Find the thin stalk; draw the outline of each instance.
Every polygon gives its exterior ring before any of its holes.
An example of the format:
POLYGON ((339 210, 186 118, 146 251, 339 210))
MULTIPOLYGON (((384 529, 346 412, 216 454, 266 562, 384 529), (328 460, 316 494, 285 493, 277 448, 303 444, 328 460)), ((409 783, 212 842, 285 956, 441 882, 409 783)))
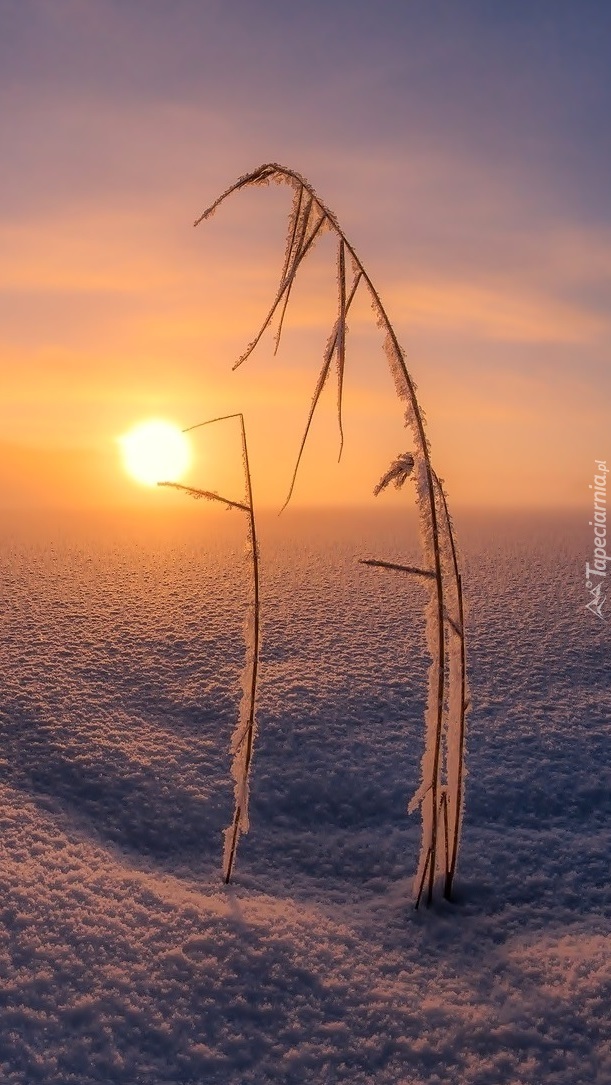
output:
MULTIPOLYGON (((446 879, 444 889, 444 896, 451 901, 452 886, 456 868, 462 811, 462 805, 464 782, 464 754, 467 704, 466 697, 466 656, 464 632, 460 640, 461 656, 461 687, 459 733, 459 770, 457 778, 456 795, 456 807, 450 866, 446 879)), ((460 628, 464 631, 464 616, 462 586, 462 579, 459 573, 457 579, 458 601, 460 628)))
POLYGON ((275 300, 266 318, 254 340, 248 346, 246 350, 231 368, 236 369, 246 361, 259 342, 270 323, 286 290, 290 290, 300 263, 312 245, 326 219, 326 215, 323 211, 307 239, 303 244, 302 248, 296 257, 292 269, 288 272, 280 286, 275 300))
MULTIPOLYGON (((443 725, 443 709, 445 682, 444 599, 442 567, 433 481, 433 473, 423 421, 414 386, 405 364, 400 346, 379 295, 353 247, 346 238, 333 215, 319 199, 315 197, 328 219, 332 222, 368 287, 376 308, 393 345, 395 358, 415 420, 419 449, 424 460, 426 472, 429 517, 433 546, 436 582, 436 626, 438 650, 437 715, 434 742, 432 777, 432 814, 429 875, 427 895, 427 906, 432 902, 435 875, 438 827, 438 783, 443 725)), ((313 190, 295 172, 270 163, 283 174, 305 185, 314 196, 313 190)), ((294 478, 291 487, 291 494, 294 484, 294 478)))
MULTIPOLYGON (((300 257, 311 209, 313 202, 313 198, 310 193, 306 209, 302 212, 303 193, 306 191, 303 185, 299 188, 298 202, 295 219, 290 230, 290 236, 288 240, 284 267, 281 279, 281 283, 285 280, 290 264, 290 259, 292 255, 296 262, 300 257)), ((284 319, 291 293, 294 278, 286 290, 275 339, 274 356, 278 351, 282 334, 284 319)))
POLYGON ((414 906, 416 910, 419 908, 420 901, 422 894, 427 873, 431 859, 431 848, 429 847, 428 849, 424 866, 414 906))
MULTIPOLYGON (((280 285, 284 282, 295 247, 295 240, 300 219, 304 191, 304 187, 300 185, 294 207, 294 211, 289 222, 289 233, 287 239, 287 243, 284 262, 280 279, 280 285)), ((305 226, 309 213, 309 209, 303 219, 303 230, 305 226)), ((297 249, 299 249, 301 242, 298 242, 297 249)), ((310 206, 312 201, 310 196, 310 206)))
POLYGON ((433 571, 389 562, 383 560, 371 559, 359 559, 360 564, 388 569, 388 570, 399 571, 429 579, 435 579, 435 574, 433 571))
MULTIPOLYGON (((253 603, 252 666, 248 698, 248 710, 244 732, 236 742, 234 735, 233 751, 235 759, 245 739, 246 745, 242 778, 242 794, 247 795, 248 780, 254 744, 256 699, 259 659, 260 628, 259 556, 251 476, 243 413, 239 412, 210 419, 186 428, 183 433, 219 422, 236 418, 240 420, 243 460, 247 494, 246 503, 233 501, 212 492, 171 482, 162 482, 158 485, 173 487, 197 498, 204 497, 248 513, 252 551, 253 603)), ((234 866, 241 821, 244 811, 238 797, 240 782, 236 775, 236 802, 231 830, 231 836, 227 860, 223 874, 225 884, 229 884, 234 866)), ((250 646, 247 641, 247 661, 250 646)))
POLYGON ((449 869, 449 834, 448 819, 447 796, 447 792, 444 788, 442 792, 440 805, 441 805, 443 812, 444 840, 445 844, 445 872, 447 877, 449 869))
POLYGON ((340 444, 338 458, 338 463, 341 459, 344 443, 344 438, 342 418, 343 380, 344 375, 346 334, 346 287, 345 264, 345 241, 340 235, 338 254, 339 313, 338 320, 337 345, 337 358, 338 388, 337 395, 338 423, 340 438, 340 444))
POLYGON ((228 499, 214 492, 188 486, 171 481, 161 481, 156 484, 161 487, 168 487, 180 490, 195 498, 203 498, 214 501, 218 501, 228 507, 236 508, 242 511, 249 511, 248 506, 244 504, 228 499))
MULTIPOLYGON (((329 342, 315 391, 298 454, 287 497, 280 511, 284 511, 292 496, 301 460, 316 408, 330 369, 331 360, 337 344, 337 329, 329 342)), ((362 275, 359 271, 355 277, 350 293, 345 303, 345 314, 347 314, 352 303, 362 275)))
MULTIPOLYGON (((259 638, 260 618, 259 595, 259 566, 258 547, 252 490, 252 486, 243 414, 240 414, 241 433, 245 473, 247 485, 247 502, 249 515, 252 552, 253 584, 253 640, 252 649, 253 655, 249 701, 249 710, 246 729, 246 746, 244 770, 244 777, 247 782, 252 756, 255 726, 255 710, 259 655, 259 638)), ((230 849, 225 874, 225 884, 228 884, 231 878, 236 853, 240 822, 242 813, 241 807, 236 802, 230 849)))
POLYGON ((435 476, 436 485, 444 513, 450 545, 457 597, 458 627, 452 622, 452 627, 459 637, 460 643, 460 681, 461 685, 458 748, 458 767, 456 784, 454 825, 450 864, 446 866, 446 873, 444 885, 444 898, 451 900, 452 886, 456 868, 460 831, 461 813, 464 779, 464 756, 466 712, 466 654, 464 630, 464 609, 462 587, 462 578, 459 570, 458 559, 446 497, 439 479, 435 476))

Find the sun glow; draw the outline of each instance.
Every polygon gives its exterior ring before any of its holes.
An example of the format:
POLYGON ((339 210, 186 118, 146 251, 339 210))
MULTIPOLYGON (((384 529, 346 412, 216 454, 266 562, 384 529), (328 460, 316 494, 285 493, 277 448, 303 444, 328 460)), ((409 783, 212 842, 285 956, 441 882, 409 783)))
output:
POLYGON ((146 486, 153 486, 162 481, 178 481, 185 473, 191 463, 191 451, 188 439, 176 425, 163 420, 148 420, 134 426, 130 431, 119 439, 124 467, 127 473, 137 482, 146 486))

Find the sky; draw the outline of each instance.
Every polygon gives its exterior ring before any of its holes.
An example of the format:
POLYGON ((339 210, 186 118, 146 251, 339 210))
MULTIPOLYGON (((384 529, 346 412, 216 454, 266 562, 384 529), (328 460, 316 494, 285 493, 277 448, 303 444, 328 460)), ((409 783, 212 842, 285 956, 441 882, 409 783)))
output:
MULTIPOLYGON (((276 291, 291 194, 276 185, 236 194, 210 221, 193 229, 193 220, 235 178, 270 160, 305 175, 337 216, 385 303, 418 388, 436 469, 456 506, 587 509, 595 459, 611 459, 611 323, 608 300, 611 277, 611 78, 611 9, 600 2, 390 2, 280 3, 132 0, 0 0, 0 506, 39 508, 138 506, 183 500, 181 495, 140 489, 122 470, 117 438, 145 418, 164 417, 182 427, 236 411, 245 412, 256 502, 278 508, 284 500, 336 305, 335 248, 324 238, 300 273, 277 357, 269 332, 246 365, 232 373, 232 364, 252 338, 276 291)), ((345 388, 345 451, 340 465, 333 382, 324 393, 293 498, 297 505, 364 504, 392 458, 411 447, 370 307, 363 295, 349 320, 345 388)), ((196 435, 189 483, 240 498, 242 486, 238 428, 223 422, 196 435)))

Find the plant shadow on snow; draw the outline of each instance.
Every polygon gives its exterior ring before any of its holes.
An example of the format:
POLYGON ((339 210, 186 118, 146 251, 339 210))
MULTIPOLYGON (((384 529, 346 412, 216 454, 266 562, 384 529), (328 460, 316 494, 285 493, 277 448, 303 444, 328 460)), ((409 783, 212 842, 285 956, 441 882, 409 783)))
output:
POLYGON ((386 690, 383 698, 377 689, 353 691, 346 681, 335 680, 332 696, 317 703, 312 690, 302 685, 298 702, 279 713, 260 712, 260 732, 252 776, 252 829, 241 845, 242 857, 236 877, 238 884, 242 873, 250 877, 267 868, 271 857, 283 886, 319 888, 324 883, 328 891, 350 888, 380 889, 396 878, 413 873, 418 855, 419 816, 407 817, 406 804, 417 783, 421 752, 421 697, 403 689, 386 690))
POLYGON ((46 714, 20 709, 17 720, 3 712, 0 717, 6 776, 12 785, 40 800, 43 807, 64 814, 103 840, 142 857, 172 868, 197 857, 198 863, 217 862, 221 828, 230 808, 226 761, 216 740, 218 709, 212 708, 198 714, 198 739, 195 749, 192 744, 168 746, 165 734, 156 734, 154 725, 133 730, 129 737, 110 744, 101 724, 96 743, 95 724, 87 735, 52 722, 46 714))

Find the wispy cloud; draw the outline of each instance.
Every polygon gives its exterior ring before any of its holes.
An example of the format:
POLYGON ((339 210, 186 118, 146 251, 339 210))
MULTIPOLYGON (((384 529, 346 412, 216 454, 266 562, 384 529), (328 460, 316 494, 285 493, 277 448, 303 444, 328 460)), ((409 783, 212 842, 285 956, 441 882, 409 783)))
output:
POLYGON ((588 343, 610 332, 610 321, 601 315, 553 297, 529 293, 518 283, 490 287, 477 282, 442 280, 435 281, 416 280, 399 284, 391 290, 390 305, 402 312, 407 323, 433 328, 438 332, 506 342, 551 343, 588 343))

